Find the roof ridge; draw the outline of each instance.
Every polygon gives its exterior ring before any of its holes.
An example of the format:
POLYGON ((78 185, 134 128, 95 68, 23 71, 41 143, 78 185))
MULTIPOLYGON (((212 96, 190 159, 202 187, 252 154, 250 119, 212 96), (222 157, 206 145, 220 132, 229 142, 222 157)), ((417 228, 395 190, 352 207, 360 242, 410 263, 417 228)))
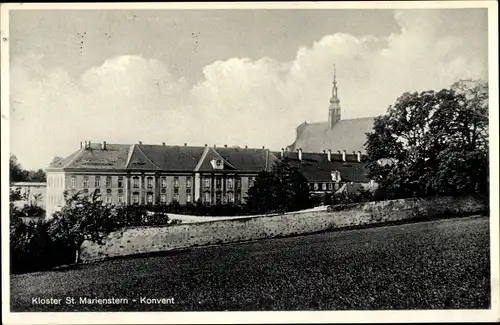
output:
POLYGON ((67 162, 62 166, 59 168, 63 169, 70 165, 71 163, 75 161, 77 157, 79 157, 81 153, 82 153, 84 149, 83 148, 79 148, 81 149, 78 149, 74 157, 67 162))
POLYGON ((204 151, 201 157, 200 158, 200 159, 194 169, 194 172, 200 171, 199 170, 203 162, 204 161, 209 150, 209 148, 207 147, 205 147, 204 151))
POLYGON ((127 160, 125 165, 125 169, 128 169, 129 167, 129 166, 131 159, 132 156, 135 148, 135 144, 131 144, 133 145, 128 145, 130 146, 129 149, 127 160))

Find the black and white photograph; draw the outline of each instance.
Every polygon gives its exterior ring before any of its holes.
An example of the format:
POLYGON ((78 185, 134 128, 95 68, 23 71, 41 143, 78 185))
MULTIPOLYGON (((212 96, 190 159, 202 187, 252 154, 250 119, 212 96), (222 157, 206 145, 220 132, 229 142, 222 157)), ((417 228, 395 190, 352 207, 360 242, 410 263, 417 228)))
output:
POLYGON ((2 304, 4 324, 93 323, 334 322, 499 321, 498 180, 498 10, 496 1, 381 2, 181 3, 3 4, 1 9, 2 83, 2 304))

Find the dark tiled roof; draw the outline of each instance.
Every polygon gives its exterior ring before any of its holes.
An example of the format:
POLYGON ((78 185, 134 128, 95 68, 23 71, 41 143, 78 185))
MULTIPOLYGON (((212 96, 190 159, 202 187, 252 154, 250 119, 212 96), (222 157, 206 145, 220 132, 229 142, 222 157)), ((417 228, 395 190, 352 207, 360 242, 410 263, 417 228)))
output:
POLYGON ((199 166, 197 170, 198 171, 212 171, 213 167, 211 163, 212 160, 222 160, 224 168, 224 170, 240 170, 235 165, 225 159, 218 151, 220 149, 211 148, 207 148, 206 154, 202 157, 203 160, 199 162, 199 166))
POLYGON ((328 126, 328 122, 314 123, 310 124, 304 123, 297 128, 298 133, 295 142, 289 147, 292 151, 301 148, 306 152, 321 152, 329 149, 335 152, 338 150, 346 150, 349 154, 353 151, 358 151, 365 152, 364 144, 366 141, 366 133, 371 132, 374 121, 374 117, 368 117, 366 118, 350 119, 338 121, 331 130, 328 126))
POLYGON ((90 149, 86 150, 84 149, 80 149, 67 157, 49 166, 49 169, 54 168, 87 168, 108 170, 125 169, 130 145, 112 144, 107 144, 105 150, 102 149, 101 144, 91 144, 90 149))
POLYGON ((216 148, 181 146, 147 145, 141 144, 134 145, 116 144, 107 144, 103 151, 102 144, 97 143, 91 145, 91 149, 80 149, 65 158, 50 165, 48 169, 85 169, 124 170, 139 170, 150 171, 161 170, 183 172, 192 172, 198 167, 198 171, 212 171, 211 160, 215 158, 223 159, 224 165, 224 170, 236 170, 244 172, 258 172, 270 167, 277 158, 267 149, 216 148))
POLYGON ((341 176, 342 180, 351 182, 362 183, 368 182, 366 163, 357 161, 357 155, 346 155, 346 162, 342 161, 342 156, 332 154, 331 161, 328 161, 327 154, 311 153, 302 152, 302 161, 298 159, 298 154, 294 152, 285 152, 285 156, 291 165, 299 168, 301 172, 308 181, 315 182, 323 181, 324 182, 332 181, 331 171, 339 171, 341 176))
MULTIPOLYGON (((198 162, 202 156, 205 149, 205 147, 177 146, 149 145, 136 145, 147 158, 156 166, 161 170, 178 171, 193 171, 198 162)), ((132 159, 135 158, 133 154, 132 159)), ((142 155, 138 155, 139 158, 142 155)))
POLYGON ((227 161, 236 167, 238 170, 252 172, 258 172, 264 170, 269 170, 274 162, 277 158, 269 149, 235 148, 216 148, 217 152, 227 161))

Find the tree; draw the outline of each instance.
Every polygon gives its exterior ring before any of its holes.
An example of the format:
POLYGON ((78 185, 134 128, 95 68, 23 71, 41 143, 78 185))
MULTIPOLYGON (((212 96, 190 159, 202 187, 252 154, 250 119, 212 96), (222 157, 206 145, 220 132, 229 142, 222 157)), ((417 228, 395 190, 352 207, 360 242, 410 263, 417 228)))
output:
POLYGON ((22 168, 15 155, 10 155, 9 165, 10 169, 10 182, 19 182, 24 181, 26 180, 28 176, 28 172, 22 168))
POLYGON ((10 182, 46 182, 46 174, 41 168, 36 171, 32 170, 26 170, 22 168, 15 155, 10 155, 9 168, 10 166, 10 182))
POLYGON ((256 178, 253 185, 248 191, 247 206, 258 213, 294 211, 310 207, 309 187, 306 180, 297 168, 291 166, 286 158, 277 160, 274 164, 270 172, 264 171, 260 172, 256 178))
POLYGON ((390 106, 386 114, 375 119, 373 132, 367 134, 366 150, 367 148, 369 174, 380 186, 378 191, 382 191, 391 197, 421 196, 475 193, 484 193, 488 183, 488 89, 486 83, 478 81, 469 83, 456 83, 449 89, 444 89, 438 92, 430 91, 407 93, 398 98, 394 106, 390 106))
POLYGON ((88 240, 103 244, 104 239, 109 233, 117 228, 116 219, 117 212, 115 208, 109 205, 103 204, 98 198, 98 194, 95 193, 91 196, 82 196, 79 192, 71 195, 66 191, 64 197, 66 203, 61 210, 54 213, 50 221, 49 232, 54 241, 66 243, 66 245, 75 251, 75 263, 76 267, 80 263, 81 247, 85 240, 88 240))

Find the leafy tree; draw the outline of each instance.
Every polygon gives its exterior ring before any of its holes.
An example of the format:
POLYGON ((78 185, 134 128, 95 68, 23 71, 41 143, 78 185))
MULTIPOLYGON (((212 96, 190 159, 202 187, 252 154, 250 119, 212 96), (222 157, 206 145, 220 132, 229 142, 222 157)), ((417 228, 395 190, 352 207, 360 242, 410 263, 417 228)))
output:
POLYGON ((291 166, 286 158, 277 160, 274 164, 270 172, 264 171, 260 172, 256 178, 253 185, 248 191, 247 205, 251 210, 261 213, 294 211, 310 207, 309 187, 306 180, 297 168, 291 166))
POLYGON ((28 171, 27 171, 22 168, 15 155, 10 155, 9 165, 10 169, 10 182, 18 182, 25 181, 28 177, 28 171))
POLYGON ((36 170, 38 171, 30 170, 26 170, 22 168, 15 155, 10 155, 9 165, 10 169, 10 182, 21 182, 25 181, 30 182, 46 182, 46 173, 41 169, 36 170))
POLYGON ((366 150, 367 148, 369 176, 380 184, 378 191, 382 191, 390 197, 424 196, 446 194, 484 193, 488 186, 488 92, 487 84, 483 82, 473 82, 469 83, 456 83, 449 89, 444 89, 438 92, 430 91, 407 93, 398 98, 394 106, 390 106, 386 114, 375 119, 373 132, 367 134, 366 150))
POLYGON ((109 205, 103 204, 98 198, 100 197, 95 193, 91 196, 82 196, 79 192, 71 195, 66 191, 64 197, 66 203, 61 210, 54 213, 52 217, 48 231, 54 241, 62 242, 75 251, 75 266, 80 263, 81 247, 85 240, 89 240, 102 244, 105 238, 109 233, 117 228, 117 224, 115 222, 117 215, 115 208, 109 205))

